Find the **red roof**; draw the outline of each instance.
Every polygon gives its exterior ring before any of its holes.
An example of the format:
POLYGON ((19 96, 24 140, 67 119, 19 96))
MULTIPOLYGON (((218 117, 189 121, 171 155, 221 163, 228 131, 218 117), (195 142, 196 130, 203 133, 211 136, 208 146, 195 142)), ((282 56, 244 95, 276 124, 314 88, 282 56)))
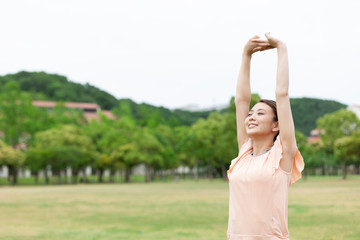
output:
MULTIPOLYGON (((98 113, 94 112, 84 112, 84 115, 88 122, 91 122, 92 119, 99 120, 100 118, 98 113)), ((111 111, 107 110, 103 110, 100 112, 110 119, 116 119, 116 117, 111 111)))
POLYGON ((114 119, 112 120, 116 119, 116 116, 111 112, 113 111, 107 110, 102 110, 101 113, 102 113, 110 119, 114 119))
MULTIPOLYGON (((64 105, 68 108, 87 109, 91 109, 100 110, 100 106, 98 104, 94 103, 76 102, 65 102, 64 105)), ((32 101, 32 103, 34 106, 41 107, 52 108, 56 106, 57 102, 53 101, 32 101)))
MULTIPOLYGON (((84 116, 87 120, 89 122, 93 119, 99 120, 98 110, 99 111, 101 110, 99 105, 95 103, 74 102, 64 102, 65 107, 78 109, 89 110, 89 109, 96 110, 93 112, 88 112, 84 111, 84 116)), ((32 101, 33 106, 48 108, 52 108, 56 106, 57 102, 53 101, 32 101)), ((116 119, 116 116, 112 114, 112 112, 108 110, 102 110, 101 113, 102 113, 107 117, 111 119, 116 119)))
POLYGON ((309 138, 308 136, 307 143, 311 144, 314 143, 318 143, 322 141, 321 137, 317 136, 310 136, 309 138))

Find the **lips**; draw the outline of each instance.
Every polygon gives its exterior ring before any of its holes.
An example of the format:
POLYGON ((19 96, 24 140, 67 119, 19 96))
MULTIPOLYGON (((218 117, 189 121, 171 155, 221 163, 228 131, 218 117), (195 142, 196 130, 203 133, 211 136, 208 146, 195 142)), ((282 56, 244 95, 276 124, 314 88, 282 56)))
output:
POLYGON ((257 124, 251 123, 249 125, 248 123, 248 128, 253 128, 257 126, 257 124))

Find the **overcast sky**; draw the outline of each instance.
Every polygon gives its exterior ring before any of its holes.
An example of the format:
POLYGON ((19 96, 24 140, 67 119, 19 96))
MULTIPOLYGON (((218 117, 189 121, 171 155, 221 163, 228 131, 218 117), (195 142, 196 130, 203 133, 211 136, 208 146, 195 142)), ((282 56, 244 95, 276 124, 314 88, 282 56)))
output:
MULTIPOLYGON (((144 102, 159 106, 174 108, 194 104, 204 107, 228 103, 230 97, 234 94, 243 45, 252 36, 270 31, 272 35, 282 39, 288 44, 290 63, 290 97, 312 97, 336 100, 346 104, 360 104, 360 1, 355 0, 281 1, 247 1, 235 0, 231 1, 191 0, 172 1, 168 0, 91 0, 1 0, 0 5, 0 75, 22 71, 42 71, 64 75, 70 80, 79 83, 89 83, 112 94, 118 98, 130 98, 139 103, 144 102)), ((276 67, 276 50, 255 54, 252 63, 252 91, 260 94, 261 97, 274 99, 276 67)))

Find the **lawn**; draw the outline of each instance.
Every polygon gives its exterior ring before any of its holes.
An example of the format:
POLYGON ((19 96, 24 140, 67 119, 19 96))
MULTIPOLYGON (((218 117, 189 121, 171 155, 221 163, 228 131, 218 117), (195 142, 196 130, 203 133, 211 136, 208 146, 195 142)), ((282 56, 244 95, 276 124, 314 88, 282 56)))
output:
MULTIPOLYGON (((176 182, 160 183, 107 184, 46 186, 28 186, 14 187, 6 186, 0 187, 0 239, 15 240, 40 240, 44 239, 59 240, 114 240, 122 239, 141 240, 179 240, 192 239, 215 240, 226 239, 228 208, 228 183, 218 180, 211 182, 204 180, 197 182, 188 180, 176 182)), ((312 177, 305 181, 301 180, 290 188, 289 199, 289 227, 291 240, 320 240, 342 239, 351 240, 360 239, 360 177, 350 177, 346 182, 337 177, 312 177)))

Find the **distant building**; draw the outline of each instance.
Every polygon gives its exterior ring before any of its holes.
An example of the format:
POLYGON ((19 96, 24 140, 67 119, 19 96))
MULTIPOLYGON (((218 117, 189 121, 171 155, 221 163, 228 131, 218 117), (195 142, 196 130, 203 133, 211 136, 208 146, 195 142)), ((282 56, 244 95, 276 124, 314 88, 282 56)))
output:
MULTIPOLYGON (((94 119, 98 120, 99 118, 98 113, 100 112, 104 114, 106 116, 111 119, 116 119, 116 116, 112 114, 112 112, 108 110, 101 110, 100 106, 98 104, 94 103, 74 102, 65 102, 64 104, 66 108, 79 110, 82 111, 85 117, 89 122, 93 119, 94 119)), ((53 101, 32 101, 33 105, 40 108, 47 108, 50 113, 55 106, 56 106, 57 102, 53 101)))
POLYGON ((308 143, 311 144, 317 143, 321 142, 320 132, 321 132, 322 134, 324 130, 320 131, 319 132, 319 129, 317 128, 312 130, 311 129, 310 135, 307 140, 308 143))
POLYGON ((360 105, 351 105, 347 107, 347 110, 351 111, 355 113, 360 120, 360 105))

